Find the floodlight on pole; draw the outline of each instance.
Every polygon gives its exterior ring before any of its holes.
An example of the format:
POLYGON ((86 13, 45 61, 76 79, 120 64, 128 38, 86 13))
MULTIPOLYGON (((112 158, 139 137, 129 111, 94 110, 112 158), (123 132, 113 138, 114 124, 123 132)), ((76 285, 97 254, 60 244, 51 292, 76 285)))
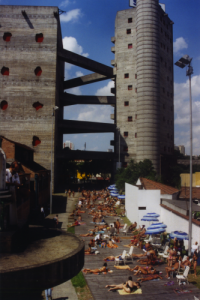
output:
POLYGON ((52 214, 52 169, 53 153, 53 122, 55 114, 54 112, 60 108, 58 106, 54 106, 53 108, 52 117, 52 128, 51 143, 51 173, 50 188, 50 214, 52 214))
POLYGON ((189 211, 189 225, 188 232, 189 238, 188 249, 188 253, 189 257, 191 255, 192 235, 192 102, 191 83, 191 76, 193 73, 193 68, 191 65, 192 58, 189 57, 189 55, 185 55, 178 60, 175 64, 176 65, 181 68, 183 68, 186 66, 188 66, 186 73, 186 76, 189 76, 189 86, 190 106, 190 192, 189 211))

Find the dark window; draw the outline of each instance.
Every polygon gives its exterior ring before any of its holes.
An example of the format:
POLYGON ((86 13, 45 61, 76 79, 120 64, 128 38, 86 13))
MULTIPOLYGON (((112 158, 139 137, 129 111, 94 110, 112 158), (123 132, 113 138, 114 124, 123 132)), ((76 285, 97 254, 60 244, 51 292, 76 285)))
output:
POLYGON ((128 90, 132 90, 132 85, 128 85, 128 90))
POLYGON ((129 101, 124 101, 124 106, 129 106, 129 101))
POLYGON ((124 132, 124 137, 128 137, 128 132, 124 132))
POLYGON ((132 122, 132 116, 128 116, 128 122, 132 122))
POLYGON ((169 92, 167 92, 167 96, 169 97, 169 92))
POLYGON ((165 61, 165 67, 167 67, 167 63, 165 61))
POLYGON ((124 76, 124 78, 129 78, 129 73, 125 73, 124 76))
POLYGON ((137 114, 135 114, 135 119, 137 119, 137 114))
POLYGON ((160 59, 161 63, 163 60, 163 58, 161 56, 160 59))
POLYGON ((127 34, 131 34, 131 29, 127 29, 126 32, 127 34))
POLYGON ((133 45, 132 44, 128 44, 128 49, 134 48, 133 47, 133 45))
POLYGON ((163 109, 165 109, 165 104, 163 104, 163 109))
POLYGON ((137 74, 135 74, 135 79, 137 79, 137 74))
POLYGON ((135 88, 135 93, 137 93, 137 88, 135 88))
POLYGON ((165 122, 165 117, 163 117, 163 121, 165 122))
POLYGON ((135 133, 135 138, 137 138, 137 133, 135 133))
POLYGON ((163 30, 161 27, 161 32, 162 34, 163 30))
POLYGON ((138 207, 138 210, 146 210, 146 207, 138 207))
POLYGON ((165 88, 163 88, 163 93, 165 93, 165 88))
POLYGON ((128 23, 132 23, 132 18, 128 18, 128 23))
POLYGON ((166 147, 164 145, 164 152, 166 152, 166 147))
POLYGON ((169 76, 167 76, 167 81, 169 81, 169 76))

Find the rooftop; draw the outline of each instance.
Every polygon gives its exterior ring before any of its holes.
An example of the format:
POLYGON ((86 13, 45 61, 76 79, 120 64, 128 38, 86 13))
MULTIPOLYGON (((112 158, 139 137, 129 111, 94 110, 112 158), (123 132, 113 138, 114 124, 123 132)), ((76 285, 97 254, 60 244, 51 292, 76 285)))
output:
POLYGON ((144 189, 149 190, 160 190, 162 195, 166 194, 173 195, 171 194, 178 193, 179 191, 179 190, 173 187, 157 182, 153 181, 149 179, 140 177, 139 180, 140 178, 141 185, 142 185, 144 189))

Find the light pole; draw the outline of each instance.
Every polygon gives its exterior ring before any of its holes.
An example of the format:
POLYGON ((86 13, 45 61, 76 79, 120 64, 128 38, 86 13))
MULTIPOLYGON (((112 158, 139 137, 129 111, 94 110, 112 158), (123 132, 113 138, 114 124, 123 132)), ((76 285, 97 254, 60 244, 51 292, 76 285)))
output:
POLYGON ((181 68, 183 68, 188 65, 187 71, 186 72, 186 76, 189 76, 189 87, 190 105, 190 193, 189 212, 189 225, 188 232, 189 236, 188 253, 189 257, 191 254, 192 235, 192 103, 191 84, 191 76, 193 73, 193 68, 191 65, 192 58, 189 57, 189 55, 185 55, 178 60, 175 64, 176 65, 181 68))
POLYGON ((51 143, 51 174, 50 189, 50 214, 52 214, 52 169, 53 153, 53 122, 55 114, 54 112, 58 109, 60 108, 56 106, 53 107, 52 118, 52 128, 51 143))
POLYGON ((120 164, 120 128, 117 127, 118 128, 116 128, 118 132, 119 130, 119 140, 118 138, 119 144, 119 156, 117 165, 117 169, 121 167, 120 164))

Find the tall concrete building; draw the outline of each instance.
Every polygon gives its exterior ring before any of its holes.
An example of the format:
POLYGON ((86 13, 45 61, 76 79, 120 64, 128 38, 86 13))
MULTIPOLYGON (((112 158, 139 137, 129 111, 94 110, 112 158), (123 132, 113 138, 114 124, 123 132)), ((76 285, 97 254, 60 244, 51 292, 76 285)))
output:
POLYGON ((115 58, 111 63, 114 67, 114 73, 116 76, 116 123, 117 127, 120 131, 120 139, 118 133, 116 136, 116 150, 120 155, 123 162, 124 166, 132 159, 139 161, 146 159, 150 159, 153 163, 156 171, 160 174, 160 166, 161 156, 172 155, 174 146, 174 117, 173 94, 173 23, 168 16, 166 12, 162 9, 157 0, 138 0, 136 7, 118 12, 115 21, 115 36, 111 39, 114 45, 111 50, 115 54, 115 58))

